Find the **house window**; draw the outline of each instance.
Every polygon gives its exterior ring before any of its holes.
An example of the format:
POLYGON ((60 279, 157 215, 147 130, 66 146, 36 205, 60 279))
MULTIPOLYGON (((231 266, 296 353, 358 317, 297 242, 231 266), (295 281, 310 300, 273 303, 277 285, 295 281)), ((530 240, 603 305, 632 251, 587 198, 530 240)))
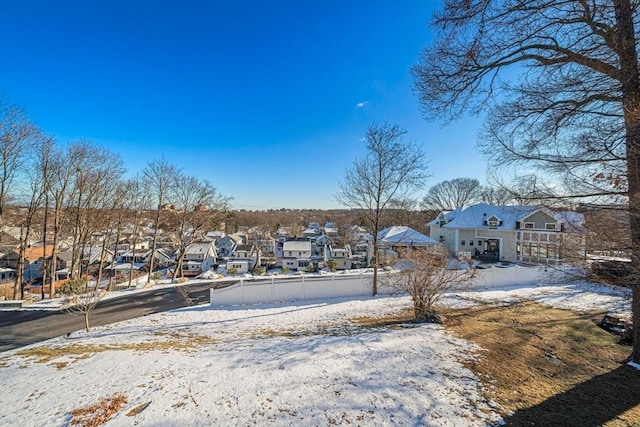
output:
POLYGON ((461 240, 461 246, 465 246, 466 242, 465 240, 461 240))
POLYGON ((439 241, 440 243, 444 243, 445 241, 445 236, 441 236, 443 235, 439 236, 439 241))
POLYGON ((478 243, 477 241, 478 246, 482 246, 483 242, 482 240, 478 240, 478 243))
POLYGON ((472 246, 474 245, 474 241, 473 240, 469 240, 469 245, 472 246))
POLYGON ((292 256, 292 251, 289 251, 288 255, 291 256, 292 256))
POLYGON ((556 224, 554 223, 546 223, 545 225, 545 229, 548 230, 556 230, 556 224))
POLYGON ((525 222, 523 228, 528 229, 534 229, 535 227, 535 223, 533 222, 525 222))
POLYGON ((498 221, 494 220, 490 220, 486 223, 488 223, 489 228, 497 228, 498 224, 498 221))

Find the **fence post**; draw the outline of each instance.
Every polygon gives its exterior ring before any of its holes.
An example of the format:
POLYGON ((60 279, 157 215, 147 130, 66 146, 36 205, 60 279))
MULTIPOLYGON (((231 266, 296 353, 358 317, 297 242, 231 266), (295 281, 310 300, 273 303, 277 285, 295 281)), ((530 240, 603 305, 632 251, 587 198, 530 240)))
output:
POLYGON ((240 279, 241 297, 241 305, 244 305, 244 292, 243 279, 240 279))
POLYGON ((274 276, 271 276, 271 290, 272 302, 276 301, 275 300, 275 287, 274 280, 275 280, 274 276))
POLYGON ((302 276, 302 290, 301 288, 302 294, 302 300, 306 299, 305 298, 304 285, 304 273, 302 276))
POLYGON ((332 274, 331 276, 332 294, 332 298, 335 298, 335 274, 332 274))

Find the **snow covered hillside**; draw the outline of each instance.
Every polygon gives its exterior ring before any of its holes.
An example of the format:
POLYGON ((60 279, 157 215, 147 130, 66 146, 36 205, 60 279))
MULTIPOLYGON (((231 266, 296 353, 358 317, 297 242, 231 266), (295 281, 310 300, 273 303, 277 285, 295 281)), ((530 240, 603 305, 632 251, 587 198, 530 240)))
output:
MULTIPOLYGON (((411 303, 408 297, 381 297, 350 300, 313 301, 216 309, 202 306, 154 315, 95 329, 88 334, 80 332, 25 349, 0 354, 0 386, 3 391, 3 403, 0 415, 0 425, 65 425, 70 423, 72 410, 120 393, 126 397, 126 404, 106 425, 110 426, 247 425, 297 426, 302 425, 428 425, 439 426, 484 425, 499 422, 496 408, 482 397, 481 385, 475 375, 461 364, 461 360, 482 356, 481 348, 453 336, 442 327, 433 325, 364 326, 353 319, 366 316, 382 316, 410 308, 411 303), (137 414, 135 409, 141 404, 149 404, 137 414), (38 351, 44 344, 47 351, 38 351)), ((628 310, 628 304, 621 295, 585 285, 567 285, 471 292, 447 296, 445 303, 455 305, 526 298, 579 310, 609 306, 616 312, 628 310)))

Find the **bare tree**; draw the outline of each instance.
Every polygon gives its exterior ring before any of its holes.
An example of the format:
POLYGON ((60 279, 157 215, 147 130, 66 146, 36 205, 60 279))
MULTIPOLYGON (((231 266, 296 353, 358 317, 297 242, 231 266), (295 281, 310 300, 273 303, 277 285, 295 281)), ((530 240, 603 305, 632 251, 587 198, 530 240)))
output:
POLYGON ((434 42, 422 52, 419 63, 413 68, 416 89, 423 111, 427 116, 453 118, 465 111, 486 111, 488 117, 482 136, 481 148, 498 165, 528 164, 556 181, 556 195, 594 203, 626 203, 630 212, 631 260, 636 272, 629 284, 633 290, 632 302, 634 337, 632 360, 640 364, 640 208, 640 76, 638 64, 638 2, 630 0, 542 0, 516 1, 486 0, 449 0, 433 20, 437 35, 434 42))
POLYGON ((12 184, 16 176, 22 171, 22 167, 26 161, 28 152, 32 147, 39 134, 39 130, 35 127, 27 117, 25 112, 20 108, 7 102, 5 99, 0 99, 0 219, 2 218, 7 196, 10 190, 12 190, 12 184))
POLYGON ((75 169, 73 164, 69 156, 69 151, 63 151, 54 147, 49 155, 51 156, 50 163, 49 176, 47 186, 51 200, 53 203, 53 235, 51 261, 49 265, 51 281, 49 297, 53 299, 55 292, 56 280, 58 243, 62 232, 65 219, 65 208, 67 204, 67 200, 70 196, 70 189, 72 186, 72 179, 75 169))
MULTIPOLYGON (((21 217, 20 228, 21 233, 20 240, 20 246, 18 252, 18 258, 13 298, 15 299, 19 294, 20 298, 24 298, 24 285, 25 280, 32 281, 32 277, 24 278, 25 259, 25 255, 29 245, 28 243, 35 225, 35 219, 38 209, 41 205, 44 194, 44 189, 42 185, 42 178, 38 173, 38 169, 32 169, 27 175, 28 183, 30 192, 22 204, 26 208, 24 213, 21 217)), ((46 259, 46 247, 43 250, 43 260, 46 259)))
MULTIPOLYGON (((42 140, 42 145, 38 151, 37 156, 36 166, 39 171, 42 181, 42 186, 44 193, 44 204, 43 209, 44 211, 42 225, 42 235, 43 247, 47 247, 48 228, 49 216, 49 199, 51 180, 51 169, 53 160, 54 142, 53 138, 47 138, 42 140)), ((43 301, 45 298, 45 291, 47 283, 52 281, 47 267, 51 264, 45 260, 43 262, 42 275, 41 298, 43 301)))
POLYGON ((514 203, 513 198, 510 192, 506 191, 501 188, 497 188, 492 186, 484 186, 481 191, 480 200, 484 203, 491 205, 497 206, 508 205, 514 203))
POLYGON ((406 252, 398 264, 401 268, 400 272, 385 275, 384 280, 390 288, 410 295, 413 301, 414 317, 416 322, 442 323, 442 318, 437 312, 435 305, 442 296, 446 293, 462 289, 469 286, 476 272, 469 262, 453 262, 447 250, 441 245, 427 250, 415 249, 406 252))
POLYGON ((170 202, 175 208, 173 212, 177 220, 178 252, 176 272, 173 276, 173 282, 178 275, 182 277, 182 267, 186 248, 192 243, 201 239, 203 234, 216 216, 227 211, 229 206, 229 198, 218 193, 215 187, 209 182, 200 180, 196 177, 179 174, 171 187, 169 198, 170 202))
POLYGON ((163 206, 167 201, 167 197, 171 187, 179 173, 179 169, 172 165, 163 158, 162 159, 149 162, 143 171, 144 179, 148 182, 148 186, 155 200, 155 204, 154 208, 156 213, 153 226, 154 230, 151 252, 151 257, 149 265, 149 272, 147 284, 150 284, 155 262, 155 255, 157 247, 157 239, 159 232, 160 222, 160 218, 163 206))
POLYGON ((124 172, 123 162, 120 156, 101 146, 85 141, 79 141, 70 147, 69 154, 74 166, 72 194, 68 199, 69 206, 72 217, 72 224, 74 231, 74 239, 72 251, 72 259, 70 271, 72 277, 79 277, 83 272, 85 251, 90 242, 91 232, 98 231, 101 217, 96 213, 108 206, 109 196, 113 186, 124 172))
MULTIPOLYGON (((131 234, 130 240, 131 262, 129 273, 129 277, 128 286, 131 287, 133 283, 134 266, 137 246, 146 212, 151 203, 150 186, 150 182, 142 177, 137 175, 125 182, 123 195, 124 205, 127 210, 132 213, 131 234)), ((150 269, 148 276, 152 274, 150 269)))
POLYGON ((61 290, 63 294, 63 303, 60 310, 73 315, 80 313, 84 319, 86 332, 90 332, 90 323, 89 321, 90 315, 98 303, 107 292, 98 288, 89 289, 86 279, 82 278, 74 278, 64 286, 61 290))
POLYGON ((427 177, 425 157, 422 149, 402 139, 406 132, 400 126, 384 123, 371 125, 367 130, 364 138, 367 152, 365 157, 355 161, 351 169, 347 170, 344 180, 339 183, 339 189, 336 198, 339 202, 351 208, 360 210, 367 220, 372 230, 373 238, 373 295, 377 295, 378 267, 379 263, 378 250, 378 233, 381 228, 381 218, 384 211, 392 200, 405 199, 413 192, 422 188, 427 177))
MULTIPOLYGON (((410 227, 421 232, 428 232, 428 227, 424 226, 436 215, 431 212, 419 209, 419 204, 418 199, 408 198, 406 199, 395 199, 390 201, 386 210, 383 216, 382 222, 389 225, 401 225, 410 227)), ((346 228, 342 231, 346 233, 346 228)))
POLYGON ((452 211, 461 207, 479 202, 481 195, 481 187, 480 183, 477 179, 469 178, 457 178, 455 179, 441 182, 431 187, 422 200, 421 205, 424 209, 431 209, 439 212, 444 211, 452 211))

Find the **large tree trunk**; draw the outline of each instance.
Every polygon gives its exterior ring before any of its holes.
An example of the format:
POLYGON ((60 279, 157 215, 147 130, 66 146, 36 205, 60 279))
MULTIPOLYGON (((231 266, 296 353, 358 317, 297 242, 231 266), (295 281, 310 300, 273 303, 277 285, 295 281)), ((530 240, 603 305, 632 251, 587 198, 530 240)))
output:
POLYGON ((160 217, 161 206, 158 204, 157 210, 154 227, 154 233, 152 241, 151 256, 149 263, 149 274, 147 278, 147 284, 150 285, 151 281, 151 274, 152 276, 155 260, 155 254, 157 246, 157 240, 160 217))
POLYGON ((172 279, 172 283, 174 283, 177 276, 179 275, 180 279, 184 277, 183 272, 183 265, 185 253, 185 249, 181 249, 180 255, 179 256, 177 260, 176 266, 172 279))
POLYGON ((638 70, 638 64, 635 35, 631 5, 629 0, 614 0, 614 4, 619 35, 620 64, 625 128, 626 134, 627 170, 632 253, 631 258, 635 271, 632 277, 633 281, 630 285, 632 289, 633 345, 632 361, 640 364, 640 78, 638 70))
POLYGON ((60 219, 61 211, 58 206, 59 206, 58 201, 56 201, 56 207, 54 211, 54 230, 52 246, 51 265, 51 283, 49 289, 49 298, 53 300, 55 293, 55 287, 57 279, 57 251, 58 241, 60 233, 60 219))
POLYGON ((131 250, 132 256, 130 265, 129 280, 128 287, 132 286, 134 270, 134 265, 135 261, 136 251, 137 238, 134 237, 132 246, 131 250))
MULTIPOLYGON (((49 202, 48 195, 45 195, 44 217, 43 228, 43 245, 46 252, 47 242, 47 228, 48 216, 49 202)), ((48 276, 47 273, 47 267, 46 256, 43 260, 42 280, 41 293, 41 300, 44 300, 45 296, 45 288, 48 276)))

